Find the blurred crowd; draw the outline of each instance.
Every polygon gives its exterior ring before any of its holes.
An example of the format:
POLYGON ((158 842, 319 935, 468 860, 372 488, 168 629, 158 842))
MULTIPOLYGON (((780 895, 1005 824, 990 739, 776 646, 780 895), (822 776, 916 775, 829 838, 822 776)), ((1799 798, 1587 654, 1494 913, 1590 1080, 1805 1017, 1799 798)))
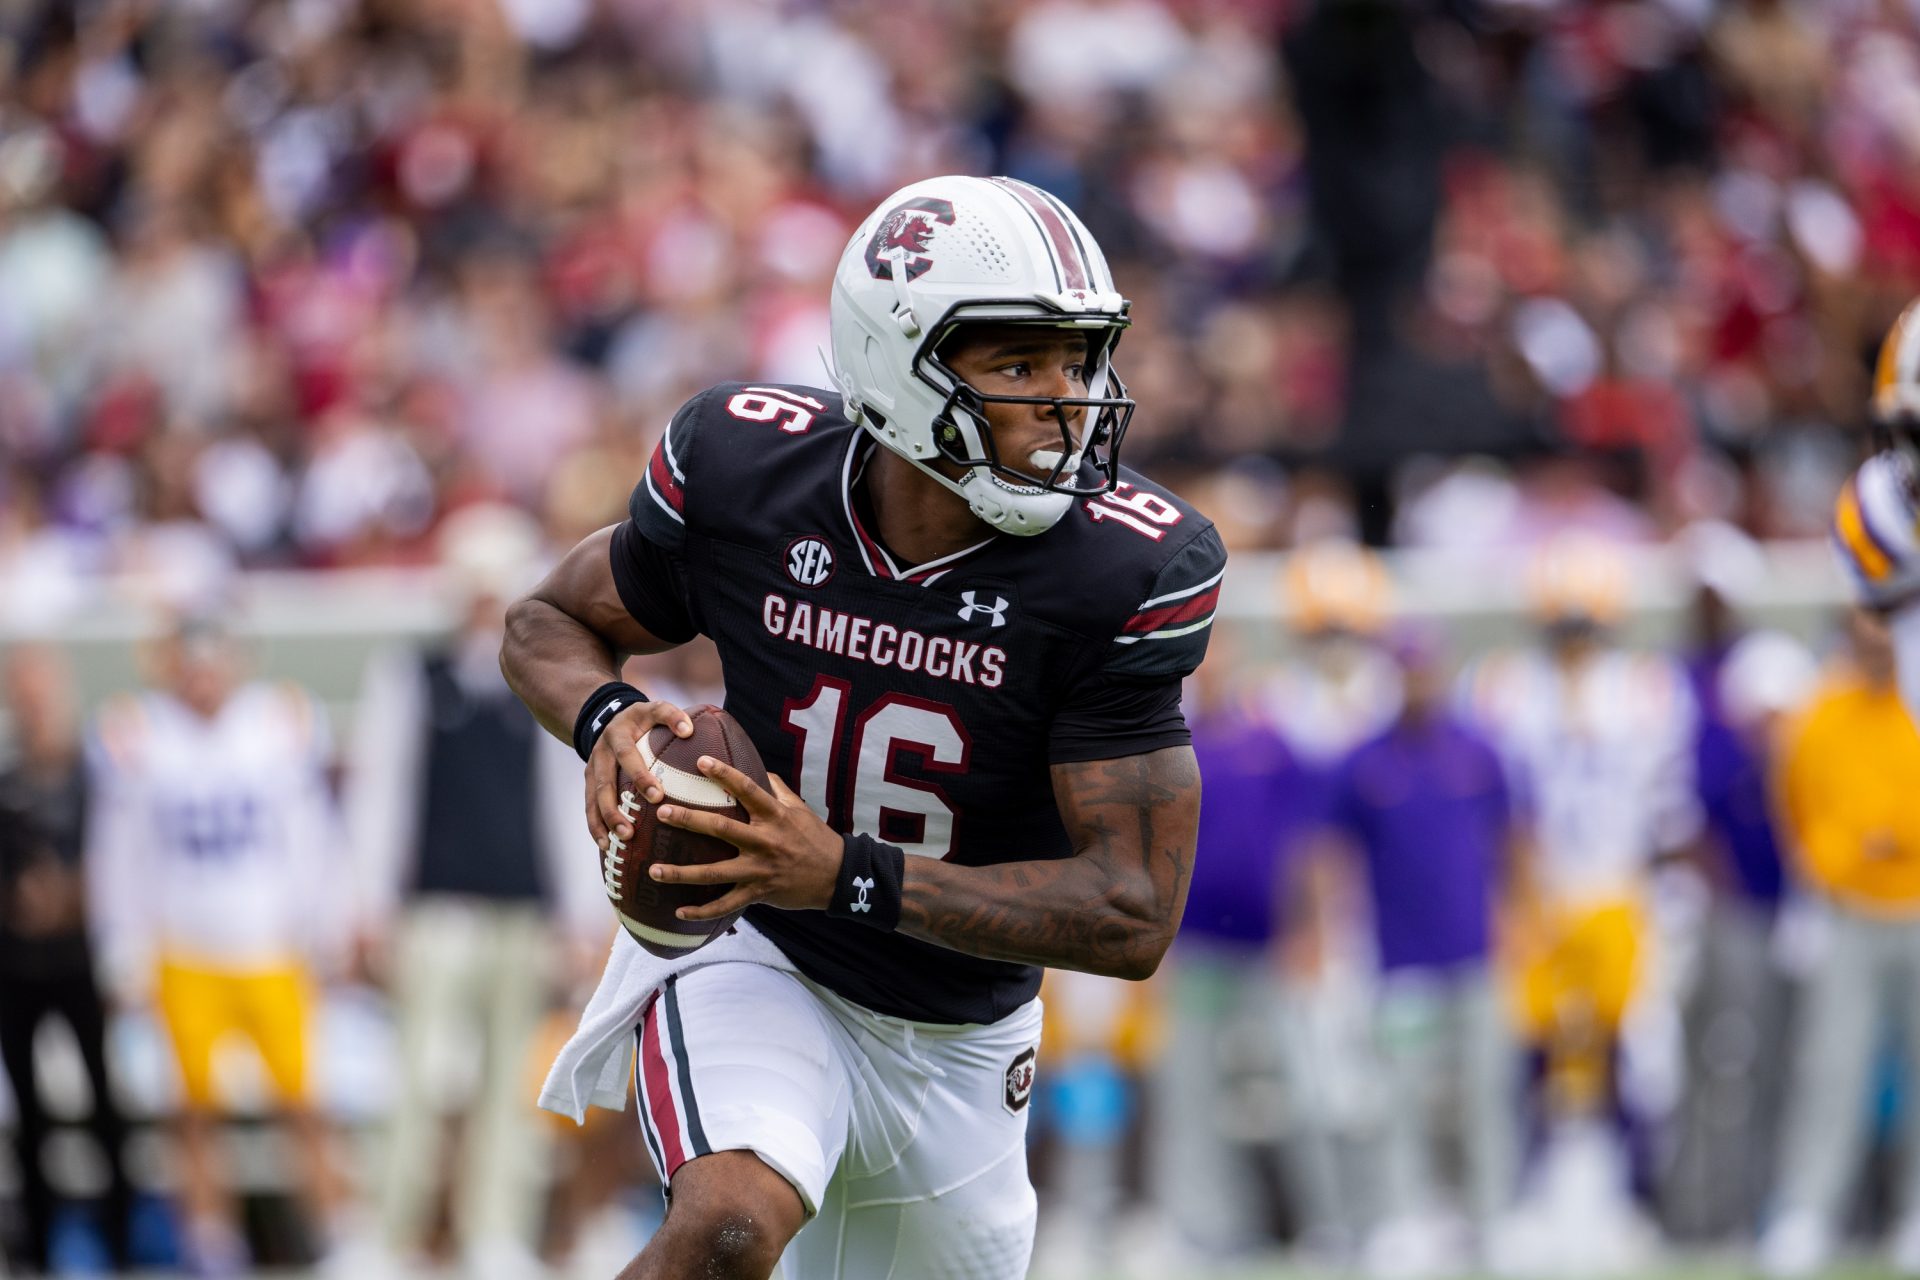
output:
POLYGON ((99 570, 417 562, 448 511, 481 498, 522 505, 562 542, 614 516, 654 434, 685 395, 727 376, 821 383, 829 272, 856 218, 894 186, 937 171, 1008 172, 1056 191, 1099 236, 1137 310, 1123 365, 1142 406, 1129 457, 1203 501, 1241 545, 1284 545, 1335 532, 1420 545, 1526 541, 1570 523, 1642 538, 1709 516, 1766 536, 1815 531, 1856 445, 1867 359, 1897 305, 1920 289, 1920 20, 1899 0, 1420 4, 1383 0, 905 0, 299 0, 5 0, 0 22, 0 564, 19 611, 66 617, 99 570))

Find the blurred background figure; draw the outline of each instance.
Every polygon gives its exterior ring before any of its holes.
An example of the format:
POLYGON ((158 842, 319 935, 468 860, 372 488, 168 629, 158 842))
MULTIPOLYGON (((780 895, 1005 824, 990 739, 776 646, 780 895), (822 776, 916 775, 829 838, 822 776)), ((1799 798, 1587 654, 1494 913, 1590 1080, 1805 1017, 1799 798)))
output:
POLYGON ((1297 1202, 1303 1185, 1330 1181, 1328 1171, 1301 1178, 1296 1164, 1326 1157, 1319 1146, 1282 1148, 1287 1112, 1301 1103, 1288 1095, 1280 1001, 1283 919, 1298 908, 1293 854, 1301 835, 1302 773, 1281 735, 1261 713, 1240 646, 1230 632, 1216 631, 1209 657, 1190 682, 1185 708, 1206 789, 1185 916, 1160 978, 1166 1021, 1165 1047, 1153 1070, 1150 1182, 1179 1258, 1190 1268, 1232 1259, 1271 1242, 1275 1156, 1286 1153, 1290 1199, 1297 1202))
POLYGON ((179 618, 151 648, 152 689, 115 698, 101 710, 93 743, 97 781, 88 830, 95 931, 110 989, 125 1009, 153 1003, 172 1043, 179 1082, 180 1203, 187 1263, 198 1276, 241 1274, 250 1259, 219 1124, 235 1108, 221 1054, 232 1035, 249 1040, 266 1071, 271 1097, 293 1140, 315 1253, 328 1254, 344 1227, 346 1186, 335 1164, 324 1119, 315 1107, 310 1048, 318 971, 337 971, 343 956, 347 859, 325 771, 332 751, 322 709, 298 686, 246 681, 241 651, 223 619, 205 613, 179 618))
POLYGON ((1050 970, 1044 979, 1045 1020, 1033 1088, 1035 1140, 1046 1145, 1045 1180, 1053 1210, 1034 1247, 1033 1271, 1047 1280, 1102 1280, 1114 1274, 1141 1280, 1161 1272, 1150 1212, 1136 1212, 1128 1160, 1140 1131, 1145 1067, 1161 1053, 1157 987, 1074 971, 1050 970))
POLYGON ((1353 748, 1388 724, 1401 708, 1400 670, 1380 645, 1392 605, 1392 585, 1380 556, 1356 543, 1330 537, 1301 547, 1288 559, 1276 598, 1294 641, 1294 653, 1270 673, 1263 689, 1263 708, 1306 767, 1327 772, 1353 748))
POLYGON ((1502 752, 1535 851, 1530 897, 1515 914, 1516 998, 1534 1077, 1527 1218, 1532 1265, 1630 1265, 1652 1245, 1654 1178, 1651 1123, 1626 1089, 1629 1016, 1658 1016, 1649 1006, 1654 862, 1687 851, 1700 827, 1692 782, 1693 706, 1682 669, 1664 654, 1627 651, 1611 635, 1628 602, 1625 560, 1612 543, 1574 532, 1550 540, 1535 560, 1531 585, 1540 637, 1537 647, 1485 656, 1463 678, 1469 707, 1502 752))
MULTIPOLYGON (((1676 1234, 1695 1241, 1746 1238, 1755 1229, 1773 1184, 1788 1062, 1779 1048, 1789 1037, 1790 954, 1784 954, 1782 909, 1790 886, 1770 783, 1778 766, 1784 726, 1811 694, 1819 672, 1806 646, 1780 631, 1762 630, 1696 649, 1694 670, 1701 713, 1694 748, 1696 787, 1705 825, 1697 862, 1711 896, 1686 997, 1686 1089, 1681 1111, 1674 1117, 1667 1218, 1676 1234)), ((1700 612, 1709 620, 1722 617, 1721 594, 1713 592, 1714 602, 1700 612)))
MULTIPOLYGON (((1817 692, 1785 736, 1776 777, 1779 806, 1802 879, 1821 909, 1820 946, 1805 981, 1772 1221, 1759 1244, 1762 1271, 1775 1276, 1812 1275, 1832 1259, 1846 1224, 1850 1196, 1866 1145, 1873 1092, 1885 1038, 1897 1028, 1904 1036, 1902 1097, 1911 1101, 1920 1085, 1920 803, 1920 734, 1901 697, 1893 647, 1884 622, 1862 609, 1847 615, 1848 659, 1817 692)), ((1896 1202, 1890 1262, 1902 1274, 1920 1273, 1920 1110, 1906 1109, 1904 1183, 1896 1202)))
MULTIPOLYGON (((1374 1209, 1371 1144, 1377 1131, 1378 1101, 1369 1015, 1374 967, 1357 885, 1329 873, 1325 860, 1299 867, 1281 946, 1279 1024, 1287 1080, 1286 1137, 1304 1246, 1326 1260, 1348 1257, 1374 1209)), ((1331 537, 1304 546, 1290 556, 1276 598, 1287 619, 1295 649, 1269 676, 1262 689, 1262 709, 1275 725, 1300 771, 1298 820, 1310 829, 1326 821, 1340 765, 1353 749, 1390 724, 1402 706, 1401 672, 1379 643, 1392 606, 1392 584, 1378 555, 1348 540, 1331 537)))
POLYGON ((1516 826, 1502 761, 1493 748, 1451 711, 1449 673, 1438 635, 1410 627, 1397 635, 1393 649, 1403 675, 1404 703, 1394 723, 1356 748, 1335 775, 1323 856, 1350 862, 1343 870, 1363 891, 1378 969, 1373 1041, 1382 1071, 1383 1152, 1380 1205, 1363 1257, 1368 1272, 1383 1276, 1423 1276, 1510 1265, 1498 1237, 1515 1197, 1518 1163, 1518 1054, 1493 966, 1496 919, 1503 906, 1524 900, 1526 841, 1516 826), (1457 1204, 1449 1204, 1437 1173, 1455 1148, 1464 1175, 1457 1204))
POLYGON ((435 1249, 441 1186, 450 1197, 451 1247, 468 1273, 481 1278, 535 1275, 553 1130, 527 1107, 531 1051, 551 1003, 597 975, 612 930, 581 810, 580 763, 567 746, 541 731, 498 671, 506 605, 538 581, 542 550, 538 524, 515 508, 483 503, 457 511, 440 529, 441 554, 458 597, 458 630, 430 648, 383 654, 369 667, 356 716, 348 799, 352 844, 359 861, 361 950, 364 964, 391 991, 401 1050, 398 1085, 378 1187, 379 1240, 365 1242, 363 1265, 377 1267, 386 1253, 413 1274, 435 1249))
POLYGON ((54 1017, 66 1022, 80 1051, 90 1092, 88 1126, 100 1147, 108 1180, 97 1223, 115 1267, 128 1267, 132 1196, 125 1166, 125 1126, 108 1071, 105 1050, 106 1011, 96 980, 86 921, 85 823, 89 790, 70 667, 52 647, 24 643, 6 652, 0 672, 15 750, 0 771, 0 1049, 18 1113, 14 1144, 26 1233, 25 1265, 30 1272, 50 1272, 56 1198, 47 1170, 46 1147, 52 1124, 43 1079, 36 1067, 36 1032, 54 1017))

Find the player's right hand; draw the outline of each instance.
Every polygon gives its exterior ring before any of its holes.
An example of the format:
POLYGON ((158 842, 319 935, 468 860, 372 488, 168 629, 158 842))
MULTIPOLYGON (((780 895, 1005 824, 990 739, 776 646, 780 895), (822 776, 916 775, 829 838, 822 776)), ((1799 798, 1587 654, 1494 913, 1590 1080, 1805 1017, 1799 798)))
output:
POLYGON ((693 724, 684 709, 664 701, 649 701, 623 708, 614 716, 594 746, 586 766, 586 810, 589 829, 597 848, 604 849, 609 831, 625 842, 633 836, 631 821, 621 812, 619 778, 623 772, 651 804, 665 798, 657 779, 645 765, 638 744, 653 728, 665 725, 678 737, 691 737, 693 724))

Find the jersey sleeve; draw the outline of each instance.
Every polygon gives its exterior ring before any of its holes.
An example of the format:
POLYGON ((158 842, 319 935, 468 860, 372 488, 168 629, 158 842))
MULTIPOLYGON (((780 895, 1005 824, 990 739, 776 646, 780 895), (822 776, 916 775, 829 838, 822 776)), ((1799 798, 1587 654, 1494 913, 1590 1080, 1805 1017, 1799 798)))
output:
POLYGON ((1920 492, 1906 460, 1887 452, 1867 461, 1850 477, 1836 500, 1832 529, 1833 544, 1863 603, 1875 608, 1890 609, 1920 599, 1920 492))
POLYGON ((687 403, 674 417, 654 449, 643 477, 629 498, 629 519, 616 528, 610 551, 612 574, 623 604, 636 621, 665 642, 684 643, 699 632, 686 582, 687 489, 706 392, 687 403))
POLYGON ((1226 551, 1216 528, 1209 526, 1186 543, 1162 565, 1149 591, 1120 627, 1102 670, 1106 675, 1134 679, 1180 679, 1196 670, 1205 655, 1226 565, 1226 551))
POLYGON ((609 552, 612 575, 622 603, 632 617, 656 637, 670 644, 684 643, 700 632, 693 615, 684 556, 654 541, 642 529, 637 519, 631 519, 616 527, 609 552))
POLYGON ((703 409, 711 391, 692 398, 676 413, 654 449, 645 473, 629 499, 629 514, 635 526, 653 542, 674 552, 683 550, 687 528, 687 490, 690 468, 697 445, 703 409))
POLYGON ((1191 743, 1191 737, 1181 709, 1182 680, 1196 668, 1204 656, 1225 563, 1225 551, 1215 530, 1209 527, 1166 560, 1145 599, 1127 616, 1102 665, 1077 684, 1055 717, 1050 734, 1049 756, 1052 763, 1118 758, 1191 743))
POLYGON ((1131 680, 1101 672, 1079 685, 1055 717, 1049 735, 1049 762, 1055 764, 1118 758, 1191 743, 1191 735, 1181 710, 1181 679, 1173 676, 1131 680))

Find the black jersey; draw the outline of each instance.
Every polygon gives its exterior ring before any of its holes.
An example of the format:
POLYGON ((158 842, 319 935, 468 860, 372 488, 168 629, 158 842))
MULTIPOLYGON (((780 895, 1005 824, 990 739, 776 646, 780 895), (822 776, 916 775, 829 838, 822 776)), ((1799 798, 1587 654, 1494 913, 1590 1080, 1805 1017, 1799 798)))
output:
MULTIPOLYGON (((974 865, 1072 855, 1051 788, 1050 764, 1134 755, 1190 741, 1179 707, 1179 683, 1203 658, 1226 556, 1211 522, 1176 497, 1128 471, 1114 494, 1078 501, 1052 530, 1030 537, 984 534, 981 543, 927 565, 903 566, 875 539, 860 480, 876 443, 843 415, 837 396, 816 389, 722 384, 691 400, 672 420, 613 540, 612 569, 624 603, 639 623, 666 641, 709 635, 723 658, 726 708, 741 723, 768 765, 837 830, 863 832, 918 854, 974 865)), ((982 958, 816 912, 754 906, 747 915, 812 979, 882 1014, 940 1023, 994 1022, 1036 994, 1038 968, 982 958)))

